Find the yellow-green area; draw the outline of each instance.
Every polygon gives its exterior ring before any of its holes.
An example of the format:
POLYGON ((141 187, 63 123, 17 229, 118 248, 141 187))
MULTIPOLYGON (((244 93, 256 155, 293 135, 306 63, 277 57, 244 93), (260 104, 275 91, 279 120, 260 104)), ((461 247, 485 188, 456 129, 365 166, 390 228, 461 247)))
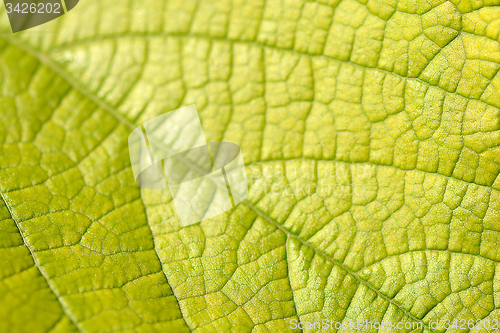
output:
POLYGON ((500 321, 500 10, 500 0, 145 0, 85 0, 58 20, 12 35, 3 6, 0 15, 0 333, 138 332, 293 332, 291 321, 313 322, 327 319, 336 322, 355 320, 422 323, 425 328, 400 332, 493 332, 493 321, 500 321), (132 129, 156 116, 189 104, 197 104, 207 141, 230 142, 240 145, 247 167, 249 194, 245 201, 227 213, 188 227, 180 226, 169 190, 142 190, 134 183, 126 141, 132 129), (445 321, 491 321, 491 329, 445 328, 445 321), (437 329, 429 326, 438 319, 441 324, 437 329))

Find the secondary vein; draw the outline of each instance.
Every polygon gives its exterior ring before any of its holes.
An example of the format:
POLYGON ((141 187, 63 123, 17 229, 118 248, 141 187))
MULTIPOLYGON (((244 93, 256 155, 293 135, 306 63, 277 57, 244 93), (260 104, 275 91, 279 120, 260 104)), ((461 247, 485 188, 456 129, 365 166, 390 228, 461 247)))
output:
POLYGON ((64 314, 68 317, 79 332, 83 332, 78 326, 77 322, 69 312, 65 304, 61 298, 57 293, 52 285, 51 286, 50 280, 45 271, 42 269, 40 264, 37 259, 32 250, 28 245, 19 225, 19 223, 15 217, 3 193, 0 191, 0 196, 5 204, 8 210, 10 215, 16 226, 23 241, 23 243, 29 251, 34 263, 41 275, 45 280, 49 288, 54 295, 58 301, 64 314))

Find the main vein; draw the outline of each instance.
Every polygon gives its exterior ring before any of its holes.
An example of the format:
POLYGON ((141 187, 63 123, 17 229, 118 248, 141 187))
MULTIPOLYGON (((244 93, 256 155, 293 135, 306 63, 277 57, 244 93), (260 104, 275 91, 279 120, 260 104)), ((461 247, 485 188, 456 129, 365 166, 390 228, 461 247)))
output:
POLYGON ((364 285, 374 291, 377 295, 385 300, 399 309, 410 318, 423 324, 423 326, 433 332, 435 332, 426 324, 424 322, 413 315, 399 304, 392 299, 380 292, 380 291, 367 281, 360 278, 357 273, 319 249, 315 248, 315 247, 291 232, 275 221, 246 199, 242 202, 253 210, 258 215, 276 227, 284 233, 289 237, 298 240, 302 244, 307 247, 311 249, 316 253, 340 267, 354 277, 359 283, 364 285))

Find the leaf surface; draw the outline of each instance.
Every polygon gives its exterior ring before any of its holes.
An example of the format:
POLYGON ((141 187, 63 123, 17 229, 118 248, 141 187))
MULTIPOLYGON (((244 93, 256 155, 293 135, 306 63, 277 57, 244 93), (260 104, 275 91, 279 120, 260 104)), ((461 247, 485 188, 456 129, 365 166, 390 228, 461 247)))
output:
POLYGON ((237 332, 291 332, 291 320, 310 322, 326 319, 336 322, 362 319, 372 322, 416 322, 425 327, 407 332, 445 331, 444 320, 499 320, 500 160, 500 46, 497 2, 468 1, 259 1, 86 1, 58 20, 16 35, 10 34, 6 15, 2 15, 0 66, 0 194, 0 250, 7 259, 0 263, 0 306, 9 310, 1 313, 0 331, 19 332, 237 332), (132 129, 157 115, 193 103, 197 105, 207 140, 238 143, 245 159, 250 190, 247 199, 232 211, 184 229, 180 227, 169 191, 139 189, 133 181, 126 138, 132 129), (435 320, 442 322, 438 330, 429 326, 435 320))

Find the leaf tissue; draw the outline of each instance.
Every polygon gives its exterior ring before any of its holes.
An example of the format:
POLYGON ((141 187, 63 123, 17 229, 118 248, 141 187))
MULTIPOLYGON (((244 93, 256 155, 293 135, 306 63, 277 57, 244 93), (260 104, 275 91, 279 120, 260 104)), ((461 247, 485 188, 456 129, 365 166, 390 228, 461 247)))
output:
POLYGON ((107 0, 86 0, 62 17, 40 26, 13 35, 4 6, 0 11, 0 333, 211 332, 495 332, 500 326, 500 0, 107 0), (134 182, 127 139, 133 129, 161 114, 193 103, 197 107, 207 142, 231 142, 241 147, 248 181, 248 197, 228 212, 186 227, 181 226, 169 190, 140 188, 134 182), (402 324, 397 328, 379 327, 383 323, 402 324), (348 325, 359 321, 367 324, 356 328, 348 325))

